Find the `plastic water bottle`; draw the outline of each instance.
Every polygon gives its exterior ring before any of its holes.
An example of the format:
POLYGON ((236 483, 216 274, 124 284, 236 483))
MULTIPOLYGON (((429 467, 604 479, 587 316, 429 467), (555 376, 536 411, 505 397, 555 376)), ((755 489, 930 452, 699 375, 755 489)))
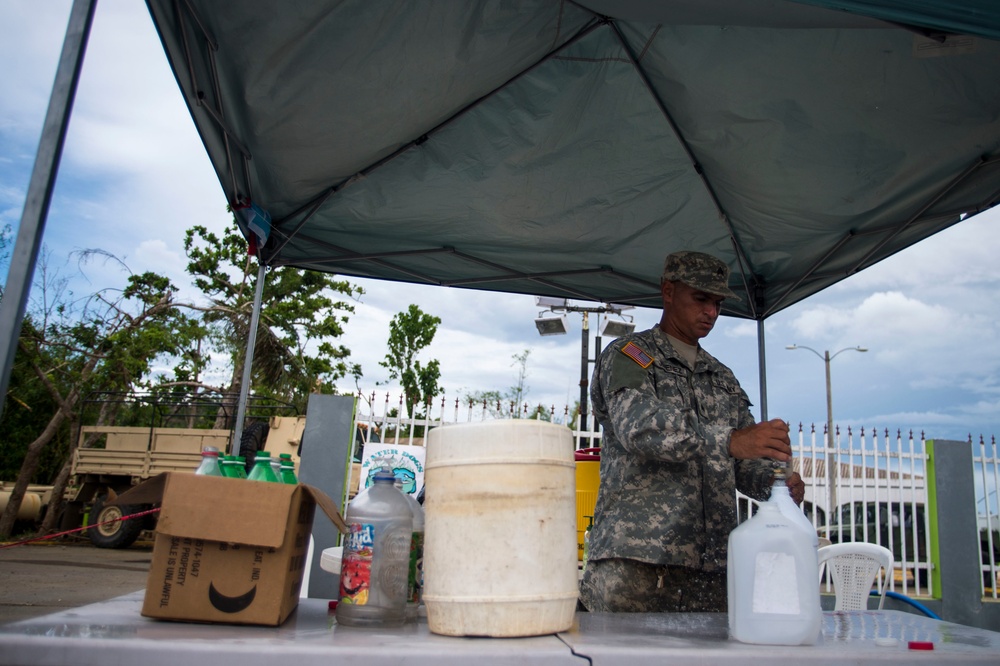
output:
POLYGON ((737 640, 748 643, 778 645, 815 644, 820 634, 822 618, 819 591, 817 557, 811 538, 795 523, 784 515, 775 500, 761 504, 756 514, 731 532, 729 542, 727 579, 730 635, 737 640))
POLYGON ((266 453, 269 457, 273 472, 278 482, 282 482, 280 463, 279 458, 273 456, 269 453, 266 453))
POLYGON ((227 456, 223 463, 223 471, 224 475, 234 478, 241 479, 246 479, 247 475, 245 467, 246 463, 245 458, 236 456, 227 456))
POLYGON ((341 568, 339 602, 335 613, 338 624, 354 626, 389 626, 403 624, 405 617, 410 548, 413 530, 413 516, 408 502, 394 486, 395 477, 391 469, 384 467, 374 475, 372 485, 360 492, 348 506, 346 520, 350 531, 345 539, 341 568))
POLYGON ((397 478, 393 484, 401 493, 409 505, 413 519, 413 528, 409 555, 407 587, 406 620, 415 620, 419 614, 419 608, 422 598, 423 576, 423 549, 425 525, 425 516, 423 507, 411 494, 404 491, 402 480, 397 478))
POLYGON ((255 462, 253 467, 247 478, 250 480, 270 482, 280 482, 276 475, 271 464, 271 457, 267 452, 259 451, 255 457, 255 462))
POLYGON ((221 470, 223 476, 229 478, 238 478, 235 468, 235 457, 228 455, 221 455, 219 459, 219 463, 221 470))
POLYGON ((202 459, 200 465, 194 473, 198 475, 215 476, 223 476, 219 461, 219 451, 213 447, 206 447, 202 452, 202 459))
POLYGON ((294 485, 299 484, 294 469, 294 463, 291 458, 291 454, 285 453, 279 454, 280 470, 280 480, 284 483, 294 485))

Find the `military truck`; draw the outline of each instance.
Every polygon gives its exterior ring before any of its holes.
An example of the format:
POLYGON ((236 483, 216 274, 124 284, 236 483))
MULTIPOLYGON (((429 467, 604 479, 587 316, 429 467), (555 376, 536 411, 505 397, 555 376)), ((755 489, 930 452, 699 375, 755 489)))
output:
MULTIPOLYGON (((130 413, 134 420, 136 401, 151 425, 91 425, 82 427, 71 465, 71 479, 60 523, 61 529, 68 530, 85 525, 94 525, 86 533, 92 545, 103 548, 125 548, 134 543, 143 530, 155 527, 156 513, 129 520, 119 520, 125 516, 141 513, 154 507, 135 505, 107 505, 108 501, 137 484, 163 472, 194 472, 200 463, 202 450, 211 446, 222 452, 229 452, 232 428, 178 427, 178 424, 193 425, 206 420, 213 410, 216 414, 227 402, 223 400, 173 401, 136 395, 122 396, 103 394, 89 399, 91 403, 104 404, 108 401, 123 400, 132 408, 130 413)), ((284 453, 290 454, 297 467, 305 419, 289 406, 251 398, 248 409, 249 417, 241 438, 239 454, 245 457, 249 468, 257 451, 266 450, 274 456, 284 453)), ((226 418, 223 423, 227 424, 235 419, 226 418)))

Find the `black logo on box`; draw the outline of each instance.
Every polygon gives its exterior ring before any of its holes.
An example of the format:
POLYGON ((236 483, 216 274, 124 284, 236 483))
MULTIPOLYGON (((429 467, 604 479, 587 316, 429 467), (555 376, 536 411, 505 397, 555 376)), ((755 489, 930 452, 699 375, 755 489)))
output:
POLYGON ((216 609, 224 613, 233 614, 241 612, 250 606, 254 600, 256 593, 256 584, 247 592, 238 596, 228 596, 221 593, 214 587, 214 584, 210 584, 208 594, 211 605, 216 609))

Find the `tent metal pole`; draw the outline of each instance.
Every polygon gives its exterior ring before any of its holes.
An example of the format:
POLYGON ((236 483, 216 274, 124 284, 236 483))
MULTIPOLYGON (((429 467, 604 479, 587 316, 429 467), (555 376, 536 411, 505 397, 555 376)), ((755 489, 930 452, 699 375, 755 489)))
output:
POLYGON ((259 266, 254 296, 250 327, 246 350, 237 411, 237 417, 230 449, 230 455, 239 455, 242 436, 252 374, 252 368, 257 332, 259 324, 263 289, 266 276, 266 267, 258 255, 258 262, 259 266))
POLYGON ((16 239, 10 263, 6 285, 0 305, 0 333, 2 360, 0 368, 0 416, 3 409, 34 272, 47 218, 83 61, 96 7, 96 0, 74 0, 61 53, 16 239))
POLYGON ((757 319, 758 354, 761 415, 761 422, 767 421, 768 417, 766 377, 765 338, 764 319, 757 319))

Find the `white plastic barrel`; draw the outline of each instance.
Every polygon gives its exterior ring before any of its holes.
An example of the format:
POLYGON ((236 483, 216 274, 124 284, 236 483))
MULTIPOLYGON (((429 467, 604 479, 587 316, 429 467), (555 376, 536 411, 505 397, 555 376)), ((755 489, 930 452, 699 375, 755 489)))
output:
POLYGON ((728 596, 730 635, 744 643, 780 645, 815 644, 820 635, 822 616, 820 603, 817 558, 810 536, 785 516, 774 501, 762 503, 756 514, 731 532, 729 539, 728 564, 728 596))
POLYGON ((425 472, 425 504, 424 597, 430 632, 455 636, 519 637, 552 634, 572 627, 578 593, 574 450, 571 433, 566 427, 533 420, 512 420, 442 426, 428 433, 425 472))

